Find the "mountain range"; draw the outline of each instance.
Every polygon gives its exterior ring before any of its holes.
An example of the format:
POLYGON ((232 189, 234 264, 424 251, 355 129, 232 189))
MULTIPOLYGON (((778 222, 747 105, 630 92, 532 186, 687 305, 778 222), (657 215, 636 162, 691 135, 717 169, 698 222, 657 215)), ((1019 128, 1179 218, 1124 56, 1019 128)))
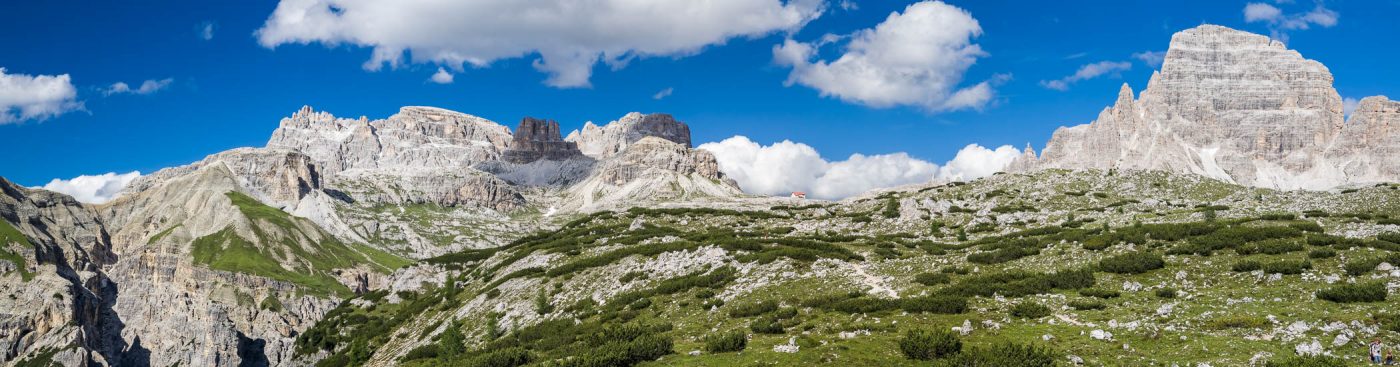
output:
MULTIPOLYGON (((1223 311, 1206 302, 1305 301, 1287 290, 1338 284, 1384 282, 1381 299, 1400 283, 1379 262, 1341 282, 1348 260, 1390 257, 1400 248, 1387 234, 1400 229, 1400 103, 1382 97, 1365 97, 1348 117, 1327 68, 1267 37, 1207 24, 1174 34, 1161 69, 1137 97, 1127 84, 1093 123, 1059 129, 1039 156, 1029 147, 1007 172, 971 183, 932 183, 860 195, 838 202, 745 195, 710 152, 693 148, 689 126, 667 114, 631 113, 602 126, 590 123, 564 136, 557 122, 525 116, 515 129, 472 115, 432 107, 405 107, 383 120, 342 118, 305 107, 282 120, 264 147, 225 150, 184 166, 170 167, 132 181, 115 200, 97 206, 0 179, 0 365, 634 365, 659 360, 684 364, 730 365, 776 359, 786 364, 868 365, 903 359, 895 321, 955 325, 962 338, 976 330, 1012 338, 1017 331, 1069 354, 1053 358, 1057 363, 1158 364, 1151 354, 1115 354, 1169 334, 1225 349, 1283 355, 1305 339, 1345 334, 1349 340, 1386 334, 1383 304, 1350 305, 1331 316, 1343 326, 1322 332, 1328 307, 1301 307, 1289 314, 1217 320, 1223 311), (1231 273, 1202 256, 1233 249, 1240 257, 1270 252, 1261 246, 1338 248, 1342 256, 1315 257, 1307 273, 1231 273), (754 335, 738 338, 764 349, 735 355, 709 338, 749 325, 754 335), (1115 271, 1111 259, 1157 256, 1146 271, 1115 271), (1238 287, 1218 290, 1201 274, 1230 273, 1222 282, 1238 287), (1038 317, 1023 317, 1025 304, 1056 306, 1038 317), (1253 329, 1230 326, 1198 332, 1200 324, 1245 322, 1253 329), (1234 341, 1252 332, 1272 333, 1245 346, 1234 341), (1113 332, 1137 345, 1101 345, 1113 332), (1117 298, 1085 309, 1065 302, 1117 298), (1252 239, 1248 227, 1285 228, 1252 239), (1112 289, 1114 297, 1083 296, 1090 289, 1112 289), (1248 278, 1272 293, 1247 293, 1248 278), (1293 331, 1279 316, 1300 322, 1307 328, 1293 331)), ((1205 361, 1197 354, 1161 354, 1174 360, 1205 361)), ((1235 366, 1241 358, 1227 357, 1216 362, 1235 366)))

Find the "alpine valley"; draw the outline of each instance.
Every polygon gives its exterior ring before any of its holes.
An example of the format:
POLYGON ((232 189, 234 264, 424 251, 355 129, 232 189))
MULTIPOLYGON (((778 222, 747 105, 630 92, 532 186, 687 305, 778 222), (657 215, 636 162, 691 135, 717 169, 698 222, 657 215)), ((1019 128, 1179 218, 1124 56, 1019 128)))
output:
POLYGON ((1126 85, 1092 124, 1058 129, 1040 156, 1029 149, 1003 173, 968 182, 928 182, 831 201, 746 195, 710 152, 692 147, 690 126, 666 114, 633 114, 564 134, 553 120, 524 117, 514 129, 473 115, 429 107, 405 107, 385 119, 343 118, 307 107, 283 119, 264 147, 234 149, 140 177, 109 203, 83 205, 69 196, 0 180, 0 363, 9 366, 809 366, 1120 366, 1325 366, 1361 363, 1365 344, 1373 338, 1400 339, 1400 101, 1366 97, 1348 118, 1328 68, 1262 35, 1204 24, 1175 34, 1159 70, 1139 94, 1126 85))

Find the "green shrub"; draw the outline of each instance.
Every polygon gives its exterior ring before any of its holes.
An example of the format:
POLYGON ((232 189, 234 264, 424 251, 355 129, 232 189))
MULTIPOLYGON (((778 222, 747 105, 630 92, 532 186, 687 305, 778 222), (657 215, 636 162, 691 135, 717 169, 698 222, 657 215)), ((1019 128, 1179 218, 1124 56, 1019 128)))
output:
POLYGON ((1008 312, 1013 316, 1023 318, 1036 319, 1050 315, 1052 312, 1049 307, 1036 303, 1028 301, 1024 301, 1013 306, 1008 312))
POLYGON ((746 349, 747 343, 747 336, 742 332, 736 331, 725 333, 708 335, 704 339, 705 351, 712 353, 735 352, 746 349))
POLYGON ((1335 250, 1328 248, 1321 248, 1312 250, 1308 253, 1308 257, 1312 259, 1318 259, 1331 258, 1336 257, 1337 253, 1335 250))
POLYGON ((1145 252, 1139 252, 1115 256, 1101 260, 1098 265, 1099 269, 1106 272, 1121 274, 1138 274, 1165 267, 1165 262, 1161 256, 1155 253, 1145 252))
POLYGON ((439 346, 436 344, 425 344, 414 349, 405 354, 399 361, 408 361, 422 359, 430 359, 437 358, 439 354, 439 346))
POLYGON ((1099 301, 1089 300, 1074 300, 1069 302, 1068 301, 1068 306, 1074 309, 1079 310, 1098 310, 1105 309, 1107 306, 1103 303, 1099 301))
POLYGON ((1315 292, 1316 298, 1339 303, 1378 302, 1385 301, 1388 293, 1384 282, 1378 281, 1373 282, 1335 285, 1315 292))
POLYGON ((1265 273, 1276 274, 1293 275, 1300 274, 1306 270, 1311 268, 1311 263, 1305 260, 1281 260, 1263 264, 1262 269, 1265 273))
POLYGON ((509 348, 492 351, 472 358, 465 365, 471 366, 490 367, 510 367, 521 366, 529 363, 532 358, 531 354, 526 349, 518 348, 509 348))
POLYGON ((1321 233, 1324 232, 1324 228, 1316 222, 1306 221, 1301 221, 1299 222, 1294 222, 1289 224, 1290 227, 1298 229, 1305 232, 1321 233))
POLYGON ((1304 249, 1303 243, 1295 240, 1280 239, 1255 242, 1239 246, 1234 249, 1239 255, 1265 254, 1274 255, 1300 251, 1304 249))
POLYGON ((1235 262, 1232 266, 1232 271, 1237 272, 1251 272, 1256 270, 1260 270, 1263 266, 1262 262, 1255 260, 1242 260, 1235 262))
POLYGON ((1178 293, 1174 288, 1160 288, 1155 291, 1156 296, 1160 298, 1168 299, 1172 299, 1177 297, 1178 293))
POLYGON ((731 305, 728 311, 728 315, 733 318, 741 318, 762 315, 777 310, 778 306, 776 302, 771 300, 765 300, 759 302, 753 303, 737 304, 731 305))
POLYGON ((989 367, 993 366, 1002 367, 1053 367, 1062 358, 1058 353, 1048 348, 1029 344, 1020 344, 1002 341, 986 347, 973 347, 965 349, 952 357, 936 361, 932 366, 941 367, 989 367))
POLYGON ((1080 289, 1079 294, 1084 296, 1100 298, 1106 299, 1119 297, 1122 294, 1116 290, 1097 288, 1080 289))
POLYGON ((1381 263, 1386 262, 1396 265, 1400 265, 1400 253, 1393 253, 1385 257, 1377 257, 1354 259, 1349 261, 1344 265, 1344 269, 1348 275, 1358 276, 1370 273, 1376 269, 1381 263))
POLYGON ((1386 313, 1382 314, 1377 314, 1373 317, 1377 324, 1379 324, 1383 329, 1395 332, 1400 332, 1400 314, 1394 313, 1386 313))
POLYGON ((1345 360, 1337 357, 1320 355, 1314 356, 1291 356, 1267 361, 1264 367, 1345 367, 1349 365, 1345 360))
POLYGON ((942 273, 929 273, 925 272, 919 274, 914 277, 915 282, 926 286, 930 286, 944 284, 951 282, 951 278, 948 274, 942 273))
POLYGON ((955 334, 948 330, 939 329, 935 330, 916 329, 906 331, 904 335, 899 341, 899 348, 906 358, 914 360, 928 360, 949 357, 962 351, 962 343, 955 334))

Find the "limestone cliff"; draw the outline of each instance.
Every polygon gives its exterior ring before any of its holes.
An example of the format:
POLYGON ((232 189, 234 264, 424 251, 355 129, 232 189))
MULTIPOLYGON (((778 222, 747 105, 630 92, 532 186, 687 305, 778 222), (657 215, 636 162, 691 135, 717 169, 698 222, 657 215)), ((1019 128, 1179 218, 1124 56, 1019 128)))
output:
POLYGON ((1247 185, 1284 189, 1324 189, 1346 184, 1400 179, 1393 166, 1394 136, 1386 136, 1389 104, 1382 98, 1371 98, 1366 110, 1359 109, 1352 123, 1344 123, 1341 98, 1332 86, 1333 78, 1328 68, 1267 37, 1213 25, 1205 25, 1175 33, 1160 71, 1154 73, 1145 90, 1136 98, 1125 83, 1114 105, 1102 111, 1093 123, 1058 129, 1039 158, 1023 157, 1011 166, 1012 171, 1045 168, 1141 169, 1193 173, 1247 185))

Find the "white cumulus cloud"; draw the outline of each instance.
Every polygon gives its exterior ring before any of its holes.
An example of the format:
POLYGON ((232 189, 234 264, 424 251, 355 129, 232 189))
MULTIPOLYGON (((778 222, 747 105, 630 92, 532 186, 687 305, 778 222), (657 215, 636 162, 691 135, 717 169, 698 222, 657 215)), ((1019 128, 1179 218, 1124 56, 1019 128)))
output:
POLYGON ((1124 61, 1115 62, 1113 61, 1103 61, 1095 63, 1087 64, 1082 66, 1073 74, 1057 80, 1043 80, 1039 83, 1045 88, 1063 91, 1069 90, 1069 86, 1080 81, 1094 78, 1108 74, 1114 74, 1131 69, 1131 63, 1124 61))
POLYGON ((1011 145, 1003 145, 993 150, 976 144, 970 144, 960 150, 953 159, 945 163, 939 170, 938 179, 950 181, 965 181, 989 176, 1002 171, 1023 153, 1011 145))
POLYGON ((134 171, 121 174, 111 172, 98 175, 81 175, 68 180, 54 179, 42 187, 44 189, 69 195, 81 202, 97 204, 104 203, 116 197, 121 190, 132 181, 141 176, 140 172, 134 171))
POLYGON ((328 47, 344 44, 373 48, 372 57, 362 67, 376 71, 386 64, 395 67, 406 62, 435 63, 455 68, 464 66, 486 67, 496 60, 538 56, 533 67, 549 74, 546 84, 557 87, 588 87, 592 69, 600 60, 617 70, 636 57, 665 56, 679 57, 697 53, 707 46, 722 44, 733 38, 761 36, 775 32, 797 30, 824 12, 825 0, 714 0, 668 1, 604 0, 542 1, 498 0, 455 1, 423 0, 282 0, 256 34, 260 44, 271 49, 284 44, 320 43, 328 47))
POLYGON ((992 85, 1006 77, 1002 76, 968 86, 961 86, 964 74, 980 58, 988 55, 972 40, 983 33, 978 21, 967 11, 939 1, 924 1, 907 6, 903 12, 893 12, 884 21, 873 28, 860 30, 847 37, 825 36, 815 42, 801 42, 789 39, 773 48, 775 64, 793 67, 785 84, 800 84, 815 89, 825 96, 872 107, 914 106, 933 112, 981 108, 995 97, 992 85), (842 55, 831 61, 816 59, 817 49, 840 39, 848 39, 842 55))
POLYGON ((9 74, 5 68, 0 68, 0 125, 30 120, 43 120, 83 108, 82 102, 76 100, 77 92, 68 74, 56 75, 9 74))
POLYGON ((742 189, 749 193, 764 195, 784 195, 796 191, 807 192, 812 198, 839 199, 876 189, 941 180, 969 180, 987 176, 1004 169, 1020 152, 1010 146, 1003 146, 993 150, 974 144, 961 149, 954 159, 942 166, 901 153, 874 155, 854 154, 842 161, 827 161, 811 146, 786 140, 768 145, 761 145, 743 136, 735 136, 722 141, 702 144, 698 147, 714 154, 723 172, 737 181, 742 189))
POLYGON ((451 84, 454 80, 454 75, 450 72, 448 72, 445 68, 439 67, 437 71, 430 77, 430 81, 439 84, 451 84))
POLYGON ((108 96, 116 94, 132 94, 147 95, 168 88, 173 82, 172 77, 159 80, 144 80, 137 88, 133 88, 125 82, 118 82, 113 84, 104 90, 103 93, 108 96))

